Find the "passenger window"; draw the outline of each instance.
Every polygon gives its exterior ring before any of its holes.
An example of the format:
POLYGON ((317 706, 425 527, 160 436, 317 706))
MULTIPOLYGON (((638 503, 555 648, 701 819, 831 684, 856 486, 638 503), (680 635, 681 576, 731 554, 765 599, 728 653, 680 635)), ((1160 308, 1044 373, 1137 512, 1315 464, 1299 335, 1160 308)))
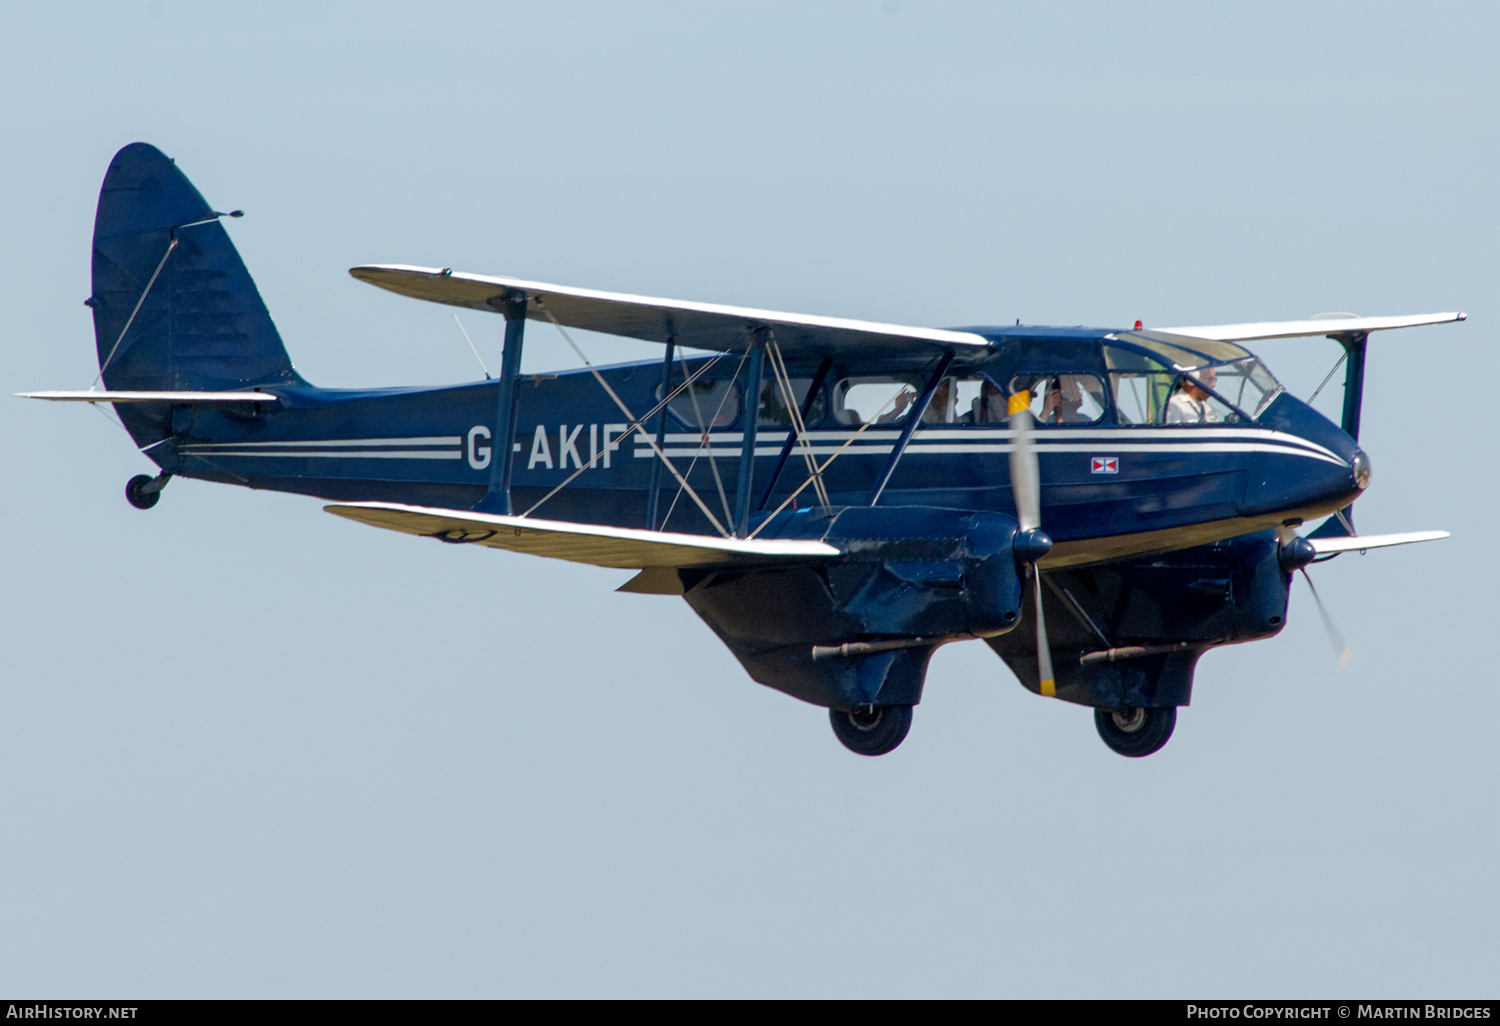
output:
POLYGON ((834 390, 834 412, 839 424, 854 426, 869 424, 881 425, 899 422, 920 394, 924 383, 919 375, 850 378, 839 381, 834 390))
MULTIPOLYGON (((792 418, 785 402, 784 390, 778 381, 772 378, 763 382, 758 413, 758 425, 791 427, 792 418)), ((800 411, 807 398, 808 391, 812 382, 810 378, 789 378, 796 408, 800 411)), ((821 421, 825 412, 826 400, 821 389, 814 397, 805 418, 805 425, 812 425, 821 421)))
MULTIPOLYGON (((739 390, 729 381, 700 379, 678 393, 667 406, 674 417, 689 428, 700 431, 727 427, 735 423, 739 413, 739 390)), ((656 392, 658 402, 666 394, 659 385, 656 392)))
MULTIPOLYGON (((845 425, 874 424, 893 424, 902 420, 927 383, 915 377, 893 377, 880 378, 852 378, 841 381, 835 388, 835 412, 840 423, 845 425)), ((939 425, 987 423, 1003 424, 1006 419, 1006 400, 996 385, 981 376, 965 377, 947 376, 940 381, 922 417, 922 425, 939 425)))
POLYGON ((962 379, 958 384, 958 406, 961 422, 967 424, 1002 426, 1008 423, 1008 398, 997 385, 985 378, 962 379))
MULTIPOLYGON (((973 424, 1003 425, 1007 420, 1007 401, 1000 388, 988 379, 981 376, 946 378, 944 385, 950 389, 951 407, 946 422, 966 425, 973 424)), ((929 414, 943 393, 940 388, 940 393, 930 405, 929 414)))
POLYGON ((1031 397, 1030 410, 1037 424, 1043 426, 1066 425, 1085 425, 1097 423, 1103 416, 1107 405, 1103 384, 1097 376, 1090 374, 1024 374, 1013 377, 1010 387, 1010 394, 1028 393, 1031 397))

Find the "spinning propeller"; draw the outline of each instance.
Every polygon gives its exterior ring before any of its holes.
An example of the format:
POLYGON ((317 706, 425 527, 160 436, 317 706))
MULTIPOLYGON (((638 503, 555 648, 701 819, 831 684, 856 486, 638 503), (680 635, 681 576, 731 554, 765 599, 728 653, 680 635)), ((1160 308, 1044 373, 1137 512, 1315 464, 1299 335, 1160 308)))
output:
POLYGON ((1053 544, 1052 539, 1041 530, 1039 462, 1033 442, 1034 423, 1030 409, 1031 395, 1027 390, 1010 396, 1008 407, 1009 424, 1013 434, 1009 465, 1019 525, 1014 544, 1015 558, 1019 564, 1031 564, 1034 587, 1037 654, 1041 695, 1055 697, 1056 687, 1045 624, 1040 571, 1037 562, 1049 553, 1053 544))
POLYGON ((1288 528, 1282 536, 1277 558, 1283 568, 1289 573, 1300 572, 1310 589, 1328 638, 1336 654, 1341 668, 1347 668, 1353 657, 1352 651, 1324 605, 1306 569, 1319 555, 1318 550, 1308 538, 1298 536, 1288 528))
POLYGON ((1307 571, 1304 567, 1301 572, 1310 589, 1324 625, 1327 636, 1337 655, 1338 661, 1341 669, 1347 668, 1353 657, 1352 650, 1328 613, 1307 571))

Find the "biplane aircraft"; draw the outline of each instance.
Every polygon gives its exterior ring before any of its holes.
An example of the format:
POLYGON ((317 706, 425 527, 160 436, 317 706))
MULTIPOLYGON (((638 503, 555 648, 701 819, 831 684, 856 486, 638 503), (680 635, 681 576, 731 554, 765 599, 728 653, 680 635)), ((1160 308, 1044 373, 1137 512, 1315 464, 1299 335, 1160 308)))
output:
POLYGON ((221 218, 169 158, 139 142, 114 156, 99 194, 90 296, 101 373, 90 391, 25 394, 38 398, 109 403, 159 474, 133 477, 125 490, 132 505, 150 509, 174 476, 319 496, 342 518, 422 537, 637 571, 619 591, 683 597, 758 682, 828 710, 838 740, 860 755, 889 753, 905 738, 935 649, 974 638, 990 646, 1031 692, 1092 708, 1102 740, 1122 756, 1146 756, 1167 743, 1204 651, 1274 636, 1284 627, 1293 573, 1335 554, 1444 537, 1443 531, 1357 536, 1351 506, 1371 482, 1371 462, 1357 443, 1367 341, 1373 331, 1464 320, 1463 313, 1392 317, 1325 315, 1310 320, 1148 330, 1015 326, 933 329, 663 299, 396 264, 353 267, 352 276, 398 294, 504 317, 503 365, 498 377, 450 387, 331 391, 299 376, 221 218), (1300 336, 1333 338, 1343 347, 1344 406, 1339 426, 1288 393, 1243 342, 1300 336), (660 343, 661 361, 584 367, 555 375, 520 373, 527 322, 585 330, 660 343))

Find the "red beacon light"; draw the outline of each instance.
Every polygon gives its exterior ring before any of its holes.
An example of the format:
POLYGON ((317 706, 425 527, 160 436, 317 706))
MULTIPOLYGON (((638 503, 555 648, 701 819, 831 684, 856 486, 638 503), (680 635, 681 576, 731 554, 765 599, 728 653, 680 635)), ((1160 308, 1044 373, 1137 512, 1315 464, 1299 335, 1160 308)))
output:
POLYGON ((1143 326, 1142 320, 1138 319, 1134 323, 1134 330, 1141 330, 1143 326))

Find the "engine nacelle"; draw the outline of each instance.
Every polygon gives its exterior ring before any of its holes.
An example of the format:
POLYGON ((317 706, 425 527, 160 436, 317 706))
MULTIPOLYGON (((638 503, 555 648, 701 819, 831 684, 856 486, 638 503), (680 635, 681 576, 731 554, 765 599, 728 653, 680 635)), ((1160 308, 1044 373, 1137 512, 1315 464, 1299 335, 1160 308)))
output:
POLYGON ((1016 520, 1001 514, 915 507, 876 507, 800 513, 762 536, 819 538, 844 550, 843 558, 793 566, 681 571, 687 601, 731 649, 755 680, 814 703, 839 708, 865 704, 913 704, 919 700, 929 655, 941 642, 967 637, 992 637, 1011 630, 1021 619, 1023 587, 1015 556, 1016 520))

